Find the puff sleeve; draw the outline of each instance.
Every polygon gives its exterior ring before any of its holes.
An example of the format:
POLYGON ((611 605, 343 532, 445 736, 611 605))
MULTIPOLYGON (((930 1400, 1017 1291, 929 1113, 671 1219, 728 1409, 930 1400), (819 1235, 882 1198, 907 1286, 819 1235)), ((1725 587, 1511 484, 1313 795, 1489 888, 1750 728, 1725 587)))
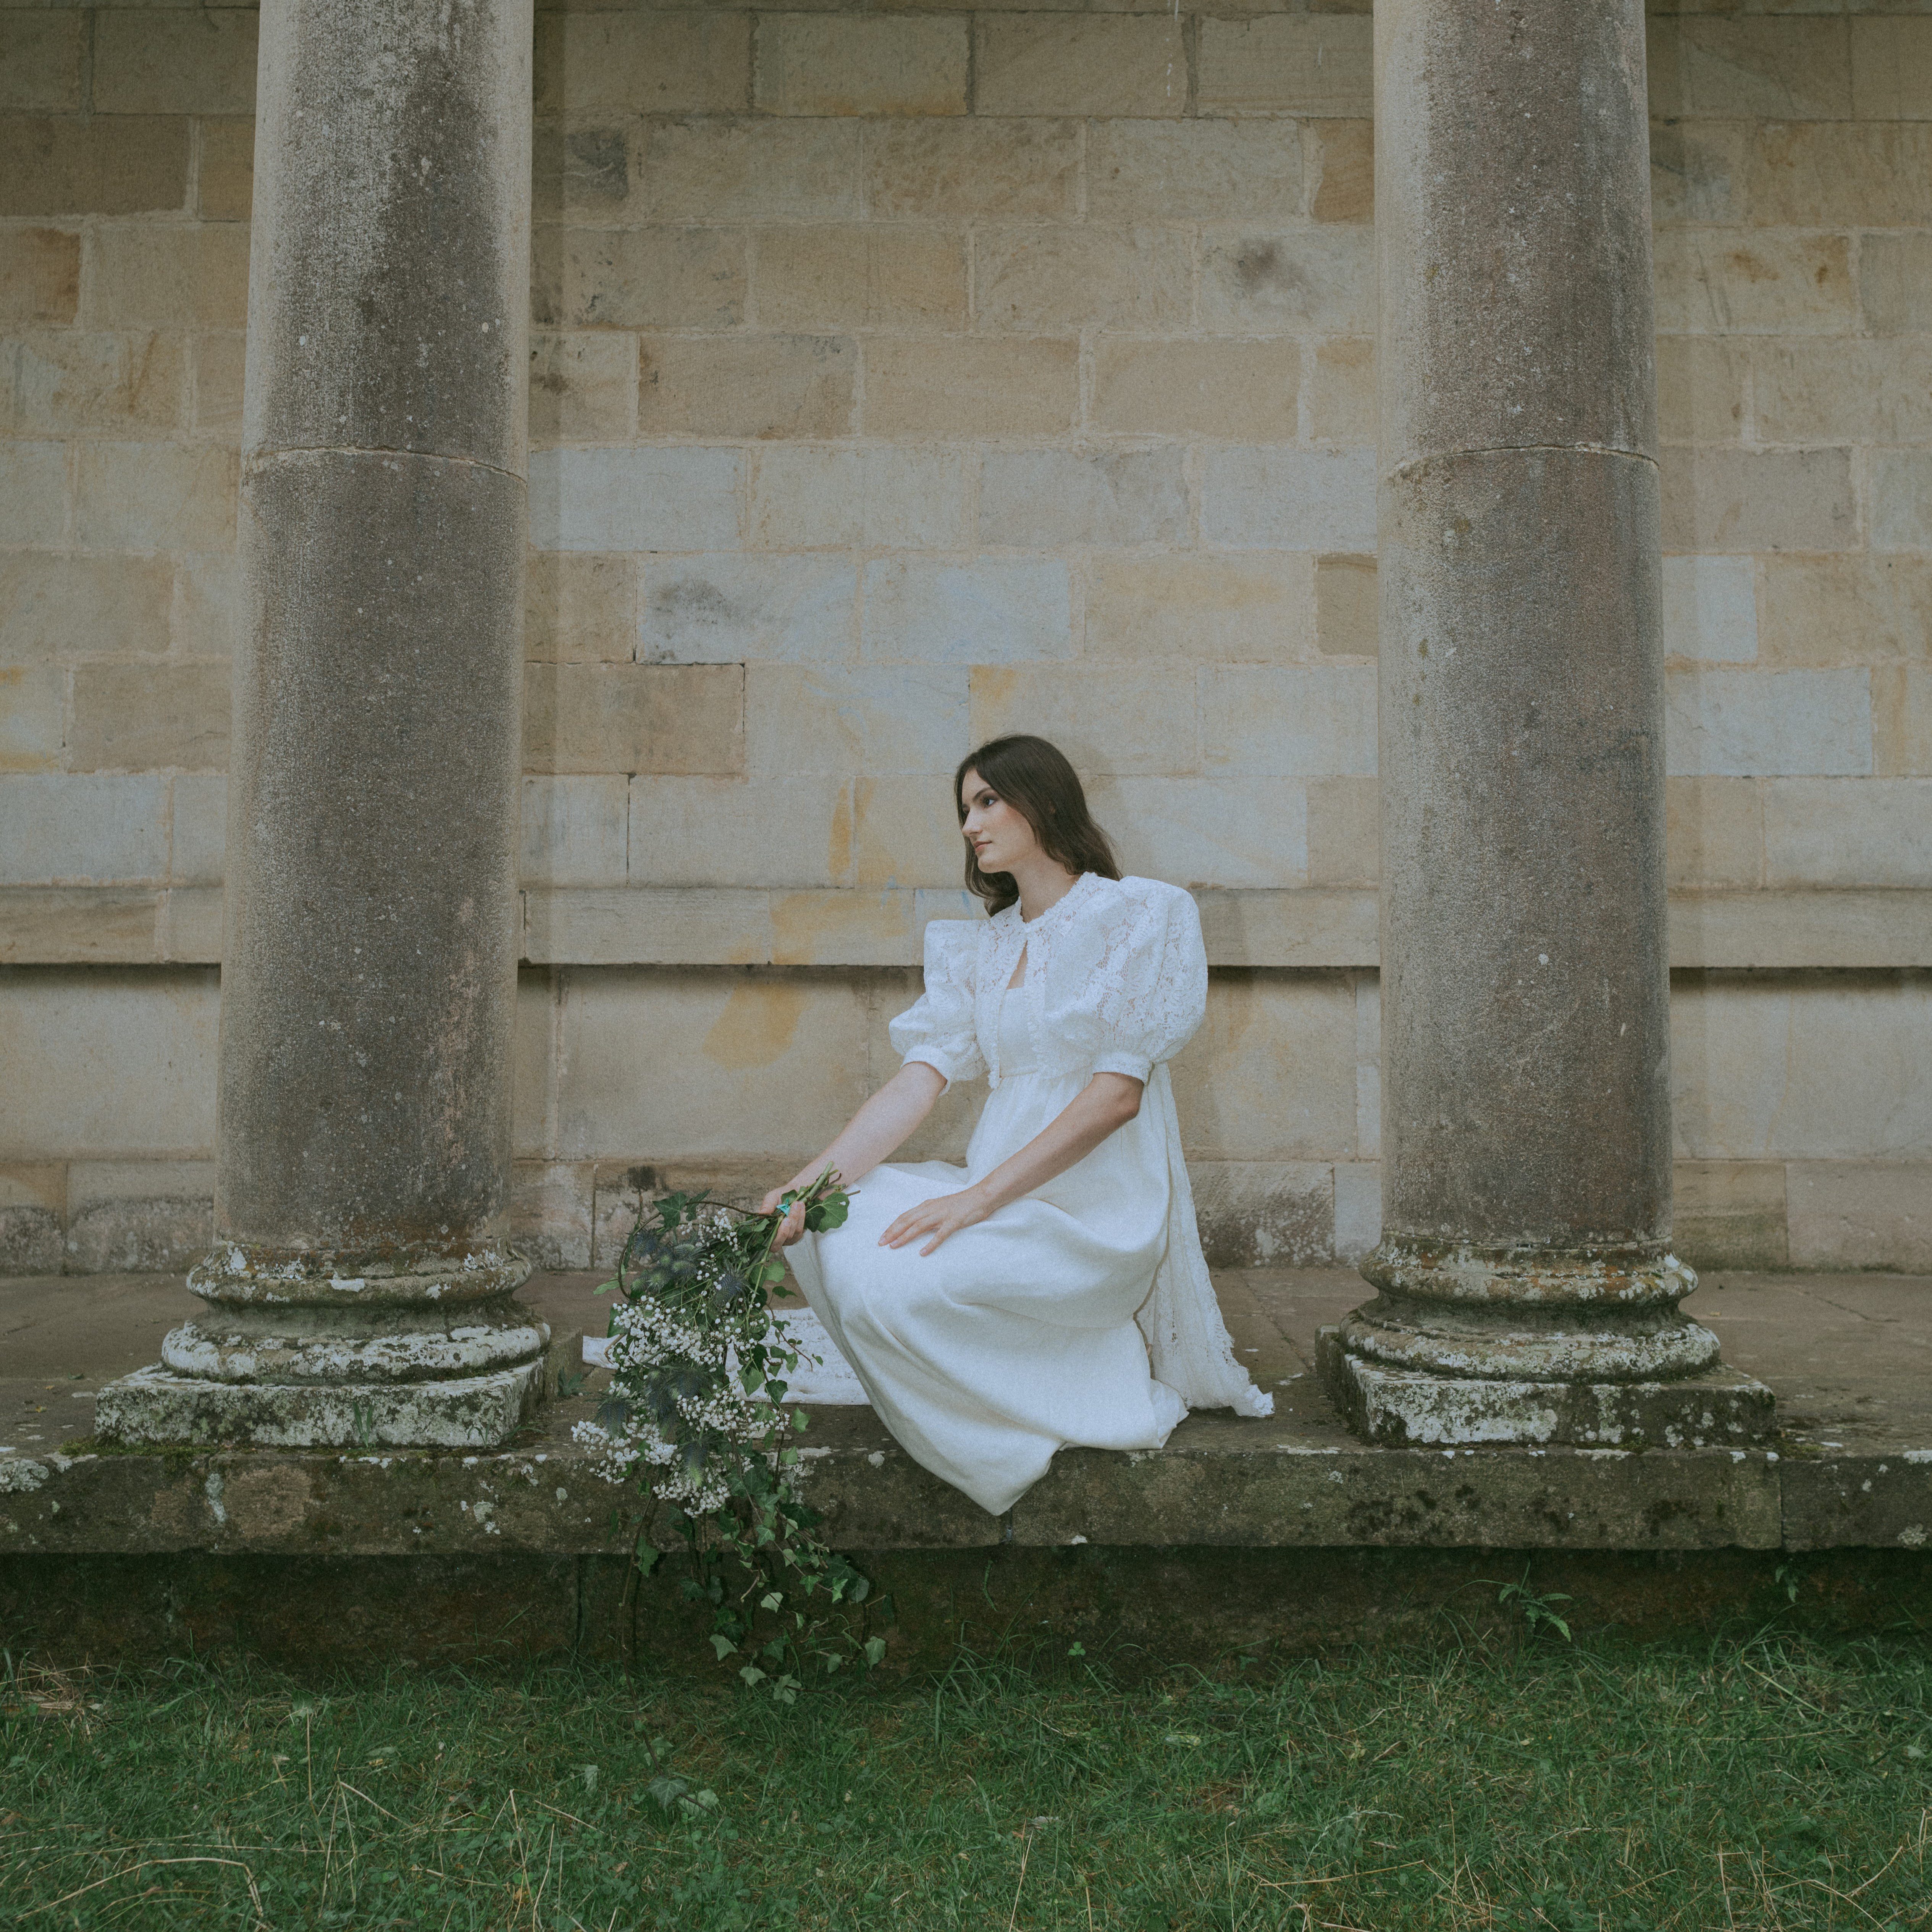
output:
POLYGON ((1082 936, 1085 982, 1070 1018, 1094 1072, 1114 1072, 1145 1082, 1154 1065, 1171 1058, 1192 1037, 1204 1019, 1208 971, 1198 910, 1188 892, 1155 880, 1129 880, 1106 905, 1092 932, 1082 936))
POLYGON ((924 939, 924 992, 918 1002, 890 1022, 891 1043, 904 1062, 918 1061, 933 1066, 949 1082, 983 1078, 987 1070, 976 1038, 975 1020, 975 965, 982 926, 968 921, 934 921, 926 926, 924 939))

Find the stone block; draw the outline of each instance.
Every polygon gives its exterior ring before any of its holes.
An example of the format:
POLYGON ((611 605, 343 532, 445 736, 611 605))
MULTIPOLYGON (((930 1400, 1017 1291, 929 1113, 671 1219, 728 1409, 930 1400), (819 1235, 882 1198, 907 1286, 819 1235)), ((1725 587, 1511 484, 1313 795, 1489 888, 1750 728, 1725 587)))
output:
POLYGON ((532 664, 526 667, 524 712, 525 768, 533 773, 673 772, 730 774, 744 768, 744 671, 737 665, 673 666, 598 663, 532 664))
POLYGON ((1300 349, 1293 340, 1102 340, 1096 347, 1091 422, 1099 429, 1126 433, 1215 437, 1240 441, 1294 440, 1298 434, 1300 349))
POLYGON ((8 1067, 9 1106, 0 1112, 0 1160, 45 1160, 49 1150, 115 1149, 122 1157, 206 1158, 214 1145, 218 977, 212 969, 83 964, 10 975, 0 1010, 0 1062, 8 1067))
POLYGON ((1370 120, 1321 119, 1309 122, 1306 132, 1311 152, 1310 213, 1315 220, 1324 222, 1369 222, 1373 217, 1373 124, 1370 120))
POLYGON ((1330 1160, 1354 1152, 1356 1125, 1354 994, 1344 975, 1226 970, 1212 975, 1204 1026, 1171 1064, 1184 1142, 1189 1155, 1241 1161, 1330 1160))
POLYGON ((0 888, 0 964, 11 965, 81 965, 152 964, 161 955, 157 944, 165 894, 155 890, 107 889, 91 885, 68 888, 39 886, 0 888))
POLYGON ((1860 778, 1777 779, 1764 789, 1766 884, 1772 886, 1885 886, 1924 888, 1932 878, 1932 778, 1860 778))
POLYGON ((1207 330, 1222 334, 1292 333, 1372 338, 1376 324, 1374 244, 1372 232, 1365 228, 1340 227, 1210 234, 1204 242, 1201 274, 1200 317, 1207 330))
POLYGON ((1280 221, 1297 213, 1303 206, 1304 170, 1300 129, 1292 122, 1138 119, 1098 121, 1088 130, 1086 169, 1088 215, 1102 222, 1206 220, 1280 221))
POLYGON ((647 890, 628 886, 622 889, 530 887, 524 893, 524 959, 534 965, 601 965, 657 963, 712 965, 769 962, 772 952, 770 896, 766 891, 718 888, 647 890))
POLYGON ((692 220, 740 219, 837 220, 856 218, 860 211, 860 139, 856 123, 841 121, 739 122, 700 119, 646 123, 628 212, 636 218, 692 220))
POLYGON ((1160 228, 1035 227, 976 230, 974 238, 974 309, 978 326, 1039 333, 1110 328, 1136 332, 1177 329, 1187 326, 1192 307, 1190 242, 1184 231, 1160 228))
POLYGON ((1169 446, 1147 450, 1096 453, 1062 449, 988 452, 981 460, 977 532, 981 542, 1012 547, 1185 542, 1189 534, 1189 506, 1182 448, 1169 446))
POLYGON ((704 10, 676 12, 584 12, 542 16, 538 20, 534 48, 532 92, 538 116, 732 112, 750 105, 752 19, 747 14, 704 10))
POLYGON ((751 541, 754 545, 787 550, 849 547, 952 548, 967 542, 968 459, 963 453, 950 450, 884 446, 835 448, 774 445, 755 452, 752 484, 751 541))
POLYGON ((1694 1269, 1781 1268, 1790 1265, 1786 1196, 1786 1169, 1782 1163, 1710 1160, 1679 1161, 1674 1164, 1673 1247, 1694 1269))
POLYGON ((166 876, 167 862, 167 781, 158 776, 50 774, 0 778, 0 884, 19 884, 158 880, 166 876))
POLYGON ((1792 1162, 1788 1171, 1790 1265, 1828 1269, 1876 1268, 1906 1274, 1923 1274, 1932 1268, 1932 1169, 1923 1164, 1894 1166, 1848 1160, 1830 1162, 1792 1162))
POLYGON ((90 21, 80 14, 16 11, 0 16, 0 112, 73 112, 83 107, 83 75, 90 21))
MULTIPOLYGON (((864 1099, 863 1005, 848 975, 831 972, 620 970, 572 977, 564 998, 558 1107, 560 1154, 567 1159, 609 1158, 628 1148, 645 1158, 688 1162, 710 1156, 755 1157, 820 1145, 864 1099)), ((784 1178, 779 1160, 772 1159, 773 1180, 784 1178)))
MULTIPOLYGON (((1672 1082, 1678 1154, 1699 1159, 1922 1161, 1932 1156, 1932 986, 1922 973, 1844 975, 1765 971, 1696 976, 1672 988, 1672 1082)), ((1798 901, 1856 896, 1803 893, 1798 901)), ((1806 1265, 1794 1240, 1792 1265, 1806 1265)), ((1896 901, 1896 892, 1870 896, 1896 901)))
MULTIPOLYGON (((588 1163, 568 1164, 543 1160, 521 1160, 514 1162, 508 1205, 511 1243, 538 1269, 589 1270, 592 1260, 593 1166, 588 1163)), ((590 1320, 599 1324, 604 1318, 600 1304, 590 1320)))
POLYGON ((536 662, 630 661, 635 655, 638 620, 636 562, 633 558, 541 551, 532 553, 526 564, 524 643, 526 658, 536 662))
POLYGON ((10 440, 0 445, 0 524, 13 544, 56 545, 67 538, 68 451, 58 442, 10 440))
POLYGON ((148 1160, 135 1162, 74 1162, 68 1168, 67 1220, 63 1247, 64 1272, 78 1274, 130 1272, 180 1272, 202 1260, 213 1240, 214 1162, 148 1160))
POLYGON ((202 120, 197 125, 194 208, 203 221, 248 222, 251 214, 254 124, 252 118, 222 118, 202 120))
POLYGON ((628 779, 620 774, 602 776, 526 776, 521 781, 519 878, 526 883, 555 886, 622 886, 627 878, 628 779))
POLYGON ((871 661, 957 665, 1019 663, 1070 656, 1072 650, 1071 586, 1066 565, 1059 560, 944 561, 923 558, 877 560, 866 565, 862 656, 871 661))
POLYGON ((75 319, 79 298, 80 238, 79 234, 43 226, 0 229, 0 322, 67 325, 75 319))
POLYGON ((1858 285, 1864 326, 1868 333, 1883 337, 1932 332, 1932 235, 1921 233, 1871 234, 1861 237, 1858 266, 1858 285))
POLYGON ((1157 13, 1100 16, 1036 14, 1016 16, 980 15, 976 20, 974 83, 974 111, 988 116, 1180 116, 1187 109, 1189 67, 1183 23, 1177 14, 1157 13))
POLYGON ((247 322, 249 231, 243 224, 228 222, 172 225, 113 223, 96 227, 88 239, 86 280, 87 315, 97 326, 144 328, 186 326, 242 329, 247 322))
POLYGON ((1372 666, 1225 666, 1203 671, 1199 693, 1203 766, 1208 770, 1296 776, 1323 776, 1372 773, 1376 769, 1376 673, 1372 666))
POLYGON ((862 430, 868 436, 929 438, 1060 435, 1073 428, 1078 406, 1078 345, 1075 340, 876 338, 866 340, 862 430))
POLYGON ((737 544, 742 458, 733 448, 568 448, 532 453, 530 466, 530 542, 534 550, 596 552, 726 548, 737 544))
POLYGON ((1857 326, 1858 308, 1847 236, 1841 235, 1767 235, 1761 232, 1679 230, 1660 231, 1655 241, 1657 326, 1664 334, 1847 334, 1857 326))
POLYGON ((1822 969, 1916 969, 1932 952, 1932 898, 1922 892, 1880 889, 1781 891, 1756 890, 1673 892, 1670 907, 1669 945, 1671 968, 1814 972, 1822 969))
POLYGON ((1307 432, 1312 441, 1347 446, 1365 446, 1375 442, 1378 425, 1373 342, 1366 338, 1336 338, 1316 344, 1306 389, 1307 432))
POLYGON ((758 320, 763 326, 802 329, 964 328, 968 315, 965 240, 962 233, 905 226, 794 226, 760 230, 756 242, 758 320))
POLYGON ((1849 452, 1842 448, 1784 452, 1670 447, 1660 452, 1664 544, 1671 551, 1824 550, 1852 549, 1857 543, 1857 520, 1849 452))
POLYGON ((1873 670, 1874 714, 1874 766, 1877 775, 1886 777, 1932 775, 1932 670, 1886 665, 1873 670))
POLYGON ((1363 553, 1373 550, 1376 535, 1376 475, 1373 451, 1366 448, 1325 452, 1261 448, 1214 449, 1204 453, 1200 464, 1200 530, 1203 542, 1226 547, 1363 553))
POLYGON ((224 892, 220 886, 189 887, 172 886, 160 894, 158 933, 159 956, 164 962, 218 965, 222 960, 224 938, 224 892))
POLYGON ((0 119, 0 217, 70 217, 182 210, 187 200, 190 130, 189 122, 178 117, 94 116, 85 118, 18 116, 0 119))
POLYGON ((1098 659, 1190 658, 1210 662, 1301 661, 1312 655, 1314 608, 1310 559, 1304 554, 1256 553, 1236 555, 1192 554, 1095 555, 1089 560, 1082 652, 1098 659))
POLYGON ((852 846, 854 880, 860 888, 956 887, 962 877, 965 854, 955 810, 950 804, 950 774, 858 778, 854 785, 852 846))
POLYGON ((1792 121, 1843 120, 1850 117, 1852 102, 1850 49, 1845 22, 1826 18, 1693 18, 1656 20, 1651 23, 1650 100, 1652 112, 1660 118, 1792 121))
POLYGON ((1932 22, 1922 18, 1855 17, 1850 20, 1851 112, 1859 121, 1932 121, 1932 22))
POLYGON ((168 650, 172 572, 166 560, 111 556, 82 556, 19 550, 0 554, 0 663, 39 663, 103 651, 157 655, 168 650))
POLYGON ((772 14, 759 16, 754 88, 754 105, 763 112, 790 116, 962 115, 968 111, 968 24, 958 17, 922 18, 908 15, 772 14))
POLYGON ((1908 449, 1874 451, 1869 464, 1870 545, 1875 551, 1932 550, 1932 451, 1908 449))
POLYGON ((66 1165, 58 1163, 18 1163, 0 1166, 0 1276, 57 1274, 60 1269, 65 1193, 66 1165))
POLYGON ((628 442, 635 435, 638 369, 636 343, 628 334, 578 333, 564 335, 532 334, 530 347, 530 383, 528 432, 533 442, 628 442))
POLYGON ((1746 152, 1750 131, 1748 124, 1720 122, 1689 122, 1680 120, 1653 122, 1651 130, 1651 176, 1654 218, 1660 225, 1690 223, 1735 224, 1743 219, 1746 152))
POLYGON ((176 777, 171 786, 172 829, 169 875, 172 881, 194 884, 219 884, 225 872, 226 780, 224 773, 187 773, 176 777))
POLYGON ((641 662, 728 664, 760 660, 817 663, 850 658, 857 638, 857 569, 850 562, 821 558, 758 556, 727 553, 646 560, 638 652, 641 662))
POLYGON ((1198 56, 1199 108, 1204 116, 1274 113, 1366 118, 1372 112, 1372 37, 1371 21, 1366 16, 1294 13, 1268 15, 1249 20, 1202 20, 1198 56))
POLYGON ((1751 364, 1749 348, 1744 343, 1711 336, 1665 336, 1658 340, 1658 420, 1660 439, 1665 443, 1737 443, 1744 434, 1745 390, 1751 364))
POLYGON ((640 886, 710 887, 830 887, 851 883, 853 818, 850 779, 823 774, 808 776, 776 775, 746 779, 655 776, 632 779, 628 796, 632 883, 640 886))
MULTIPOLYGON (((1077 214, 1080 126, 1066 120, 981 118, 956 121, 887 120, 866 130, 864 165, 866 208, 873 220, 912 216, 1072 218, 1077 214)), ((850 212, 857 213, 856 194, 850 212)))
POLYGON ((894 772, 947 773, 983 733, 968 739, 968 673, 959 667, 916 664, 885 667, 869 664, 851 668, 754 664, 746 669, 748 766, 760 776, 785 772, 880 775, 894 772))
POLYGON ((688 338, 647 335, 640 344, 639 429, 644 435, 707 434, 755 437, 840 436, 850 432, 856 400, 857 351, 851 340, 836 336, 778 335, 759 337, 688 338))
POLYGON ((99 550, 228 550, 235 541, 238 463, 236 452, 224 448, 141 442, 104 442, 80 445, 76 456, 75 530, 81 545, 99 550))
POLYGON ((1870 688, 1868 673, 1849 670, 1673 673, 1666 680, 1666 767, 1674 773, 1714 776, 1865 776, 1872 770, 1870 688))
POLYGON ((1035 732, 1058 743, 1084 776, 1195 774, 1201 767, 1190 666, 1172 663, 1119 667, 1097 678, 1092 666, 979 666, 971 674, 971 742, 978 744, 1006 732, 1035 732))
POLYGON ((247 340, 242 331, 202 332, 190 338, 191 420, 196 432, 238 447, 242 430, 247 340))
POLYGON ((1750 130, 1744 196, 1750 221, 1760 226, 1912 228, 1920 225, 1932 193, 1932 128, 1922 124, 1776 121, 1760 123, 1750 130))
POLYGON ((1308 802, 1308 883, 1317 886, 1374 886, 1379 874, 1379 823, 1378 789, 1373 777, 1358 774, 1304 780, 1308 802))
POLYGON ((257 17, 253 11, 240 9, 110 10, 96 22, 92 56, 92 106, 96 112, 107 114, 230 115, 254 112, 257 64, 257 17))
POLYGON ((1377 1162, 1337 1162, 1334 1168, 1335 1259, 1340 1262, 1358 1264, 1371 1255, 1382 1239, 1382 1226, 1381 1168, 1377 1162))
POLYGON ((78 771, 220 769, 226 762, 230 727, 229 667, 226 662, 210 663, 82 663, 73 669, 73 718, 68 750, 70 767, 78 771))
POLYGON ((562 220, 608 221, 620 213, 630 194, 631 155, 633 142, 643 135, 638 123, 610 126, 562 126, 540 123, 532 130, 532 219, 540 227, 562 220))
POLYGON ((1308 812, 1305 788, 1299 781, 1279 778, 1126 776, 1096 778, 1090 794, 1095 814, 1113 837, 1125 872, 1186 884, 1190 888, 1277 889, 1304 885, 1308 870, 1308 812))
POLYGON ((1846 443, 1913 444, 1932 440, 1932 344, 1913 340, 1849 340, 1820 339, 1763 344, 1751 356, 1754 434, 1763 441, 1788 444, 1846 443))
POLYGON ((0 772, 20 772, 51 771, 62 764, 64 672, 54 665, 0 666, 0 772))
POLYGON ((171 616, 171 631, 175 652, 182 656, 231 656, 242 621, 242 590, 232 553, 190 554, 176 559, 175 584, 171 616))
POLYGON ((1378 651, 1378 598, 1376 562, 1373 556, 1334 555, 1319 557, 1315 565, 1316 642, 1321 654, 1330 656, 1377 656, 1378 651))
POLYGON ((1327 1166, 1300 1162, 1238 1162, 1209 1160, 1190 1164, 1190 1177, 1204 1251, 1211 1268, 1305 1267, 1334 1260, 1335 1220, 1333 1169, 1327 1166))
POLYGON ((743 320, 747 291, 746 244, 742 235, 728 230, 665 226, 628 229, 545 227, 534 232, 532 260, 532 320, 542 326, 621 328, 730 328, 743 320))
POLYGON ((1672 886, 1752 890, 1764 884, 1764 830, 1762 790, 1755 780, 1739 778, 1671 776, 1666 783, 1667 877, 1672 886))
POLYGON ((57 436, 89 429, 127 434, 165 434, 181 426, 187 400, 187 362, 180 337, 147 332, 128 334, 69 330, 33 333, 14 343, 15 416, 20 430, 29 434, 57 436))
POLYGON ((1668 656, 1700 661, 1736 663, 1755 662, 1757 654, 1757 622, 1754 561, 1748 556, 1666 556, 1662 568, 1664 649, 1668 656))

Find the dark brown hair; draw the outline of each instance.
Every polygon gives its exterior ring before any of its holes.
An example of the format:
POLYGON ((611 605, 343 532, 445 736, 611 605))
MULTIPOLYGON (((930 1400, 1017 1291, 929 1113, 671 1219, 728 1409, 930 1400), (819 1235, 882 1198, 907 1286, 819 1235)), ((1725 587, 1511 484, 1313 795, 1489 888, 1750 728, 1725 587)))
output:
MULTIPOLYGON (((1089 872, 1114 880, 1121 877, 1111 841, 1090 814, 1079 778, 1066 758, 1054 744, 1036 736, 1015 734, 993 740, 971 753, 958 766, 953 784, 954 804, 962 827, 968 812, 962 796, 964 778, 970 771, 1027 819, 1047 856, 1077 876, 1089 872)), ((970 844, 966 849, 964 878, 967 887, 985 902, 989 916, 1016 903, 1020 894, 1011 874, 982 872, 970 844)))

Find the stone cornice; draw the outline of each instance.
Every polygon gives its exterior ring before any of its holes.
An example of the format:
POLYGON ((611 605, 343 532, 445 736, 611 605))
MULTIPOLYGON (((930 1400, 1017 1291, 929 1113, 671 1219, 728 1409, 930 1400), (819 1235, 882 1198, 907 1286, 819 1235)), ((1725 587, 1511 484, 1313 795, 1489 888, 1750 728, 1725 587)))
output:
MULTIPOLYGON (((537 965, 908 966, 918 963, 922 928, 929 919, 974 916, 974 904, 962 892, 917 890, 530 887, 523 892, 522 959, 537 965)), ((1932 967, 1932 888, 1679 892, 1671 896, 1670 962, 1678 969, 1876 969, 1932 967)), ((221 958, 222 895, 219 886, 142 887, 13 887, 0 890, 0 964, 214 964, 221 958)), ((1373 967, 1378 962, 1378 902, 1373 890, 1311 887, 1198 891, 1210 962, 1218 968, 1322 970, 1373 967)))

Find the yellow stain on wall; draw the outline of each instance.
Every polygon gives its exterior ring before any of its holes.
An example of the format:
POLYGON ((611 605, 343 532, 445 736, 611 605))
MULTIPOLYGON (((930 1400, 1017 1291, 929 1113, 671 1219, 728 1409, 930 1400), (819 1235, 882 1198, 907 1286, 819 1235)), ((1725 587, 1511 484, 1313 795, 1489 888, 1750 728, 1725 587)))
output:
POLYGON ((729 1072, 745 1071, 772 1065, 790 1049, 806 1005, 807 990, 772 982, 753 981, 735 987, 704 1038, 702 1049, 706 1058, 729 1072))

